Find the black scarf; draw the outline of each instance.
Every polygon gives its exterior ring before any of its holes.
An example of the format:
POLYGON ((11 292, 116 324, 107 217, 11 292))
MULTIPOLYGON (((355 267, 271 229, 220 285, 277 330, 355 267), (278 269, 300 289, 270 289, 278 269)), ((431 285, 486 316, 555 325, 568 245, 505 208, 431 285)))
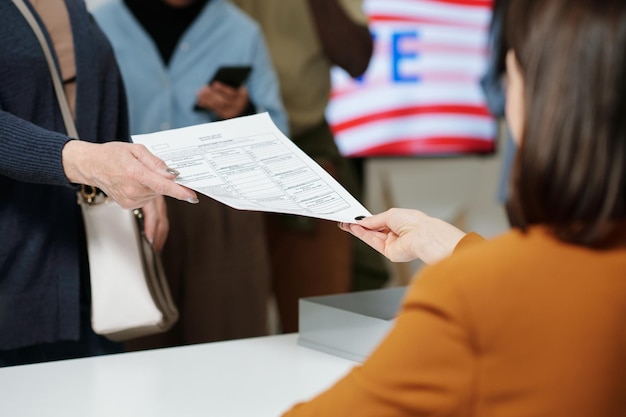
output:
POLYGON ((210 0, 196 0, 188 6, 182 7, 173 7, 168 5, 162 0, 124 0, 126 5, 143 27, 155 43, 161 55, 163 61, 167 66, 179 40, 184 33, 194 21, 209 1, 210 0))

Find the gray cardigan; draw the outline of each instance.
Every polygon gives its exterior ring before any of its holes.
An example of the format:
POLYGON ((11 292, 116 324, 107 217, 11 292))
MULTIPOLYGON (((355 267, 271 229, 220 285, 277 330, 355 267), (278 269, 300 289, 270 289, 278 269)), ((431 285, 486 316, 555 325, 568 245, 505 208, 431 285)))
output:
MULTIPOLYGON (((39 343, 79 339, 80 290, 88 294, 88 270, 80 210, 76 203, 76 186, 68 182, 61 163, 61 153, 67 137, 45 59, 40 46, 29 26, 10 0, 0 0, 0 349, 10 349, 39 343)), ((77 70, 76 124, 81 139, 92 141, 129 140, 127 110, 123 85, 110 45, 87 11, 83 0, 66 0, 73 32, 77 70)))

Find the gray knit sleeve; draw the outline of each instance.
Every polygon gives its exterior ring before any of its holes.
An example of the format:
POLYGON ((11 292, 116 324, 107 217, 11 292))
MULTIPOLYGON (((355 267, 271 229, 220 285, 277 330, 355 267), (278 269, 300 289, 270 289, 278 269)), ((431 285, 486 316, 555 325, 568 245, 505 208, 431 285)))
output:
POLYGON ((0 110, 0 174, 18 181, 56 185, 71 185, 64 172, 62 164, 62 150, 65 144, 70 138, 62 134, 41 128, 10 113, 0 110))

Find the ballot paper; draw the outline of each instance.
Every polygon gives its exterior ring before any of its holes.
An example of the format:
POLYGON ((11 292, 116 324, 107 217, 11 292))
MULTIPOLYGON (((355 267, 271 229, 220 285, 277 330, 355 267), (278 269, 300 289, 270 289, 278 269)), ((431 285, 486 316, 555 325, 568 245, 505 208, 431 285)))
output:
POLYGON ((180 172, 177 182, 229 206, 237 209, 292 214, 350 223, 362 217, 372 215, 330 175, 299 148, 277 128, 267 112, 232 119, 146 134, 132 136, 133 142, 145 145, 154 154, 166 162, 168 166, 180 172))

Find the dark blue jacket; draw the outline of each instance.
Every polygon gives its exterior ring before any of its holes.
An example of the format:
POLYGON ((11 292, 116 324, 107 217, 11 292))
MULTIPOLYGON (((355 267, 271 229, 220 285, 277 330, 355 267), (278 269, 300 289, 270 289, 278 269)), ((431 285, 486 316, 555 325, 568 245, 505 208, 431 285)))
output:
MULTIPOLYGON (((76 201, 76 186, 69 183, 62 168, 61 153, 67 137, 44 55, 31 29, 11 0, 0 0, 0 349, 9 349, 44 342, 79 339, 80 285, 88 282, 82 219, 76 201)), ((81 139, 91 141, 129 140, 127 110, 123 86, 111 47, 88 13, 83 0, 66 0, 72 26, 77 70, 76 125, 81 139)))

